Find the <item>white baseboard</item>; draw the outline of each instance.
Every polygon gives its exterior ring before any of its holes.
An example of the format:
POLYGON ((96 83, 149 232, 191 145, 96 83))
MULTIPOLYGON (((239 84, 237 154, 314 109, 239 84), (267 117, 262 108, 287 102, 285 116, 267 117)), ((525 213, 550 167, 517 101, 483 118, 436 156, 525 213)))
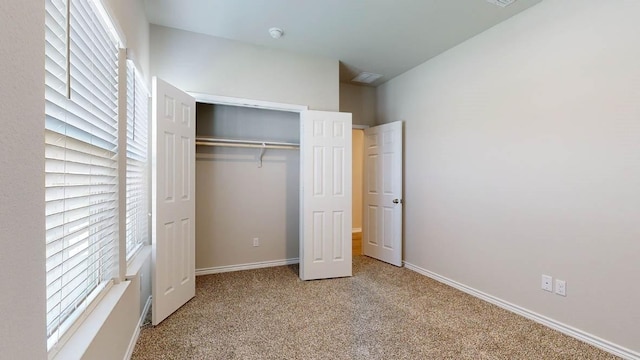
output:
POLYGON ((233 265, 196 269, 195 274, 197 276, 228 272, 246 270, 262 268, 271 267, 282 266, 299 263, 299 258, 291 258, 289 259, 277 260, 233 265))
POLYGON ((124 359, 127 360, 131 359, 135 346, 139 337, 141 328, 143 324, 147 314, 151 306, 152 301, 152 297, 150 295, 146 302, 136 328, 133 335, 126 353, 124 359))
POLYGON ((362 232, 362 228, 352 228, 352 233, 355 233, 362 232))
POLYGON ((406 268, 445 284, 500 307, 570 336, 615 355, 625 359, 636 360, 640 360, 640 353, 634 351, 618 345, 588 333, 534 312, 496 297, 485 293, 440 275, 407 262, 403 262, 406 268))

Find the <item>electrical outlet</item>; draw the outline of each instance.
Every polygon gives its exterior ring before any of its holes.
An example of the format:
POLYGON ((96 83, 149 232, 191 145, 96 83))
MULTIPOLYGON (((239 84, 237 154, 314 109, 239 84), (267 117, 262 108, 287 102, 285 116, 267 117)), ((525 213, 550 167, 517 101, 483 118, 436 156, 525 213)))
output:
POLYGON ((541 285, 542 289, 546 291, 553 292, 553 284, 552 286, 553 281, 552 277, 548 275, 544 275, 543 273, 542 278, 542 280, 541 285))
POLYGON ((254 247, 258 247, 259 245, 259 238, 255 237, 257 238, 253 238, 253 245, 254 247))
POLYGON ((566 283, 564 280, 556 279, 555 282, 555 292, 557 295, 566 296, 566 283))

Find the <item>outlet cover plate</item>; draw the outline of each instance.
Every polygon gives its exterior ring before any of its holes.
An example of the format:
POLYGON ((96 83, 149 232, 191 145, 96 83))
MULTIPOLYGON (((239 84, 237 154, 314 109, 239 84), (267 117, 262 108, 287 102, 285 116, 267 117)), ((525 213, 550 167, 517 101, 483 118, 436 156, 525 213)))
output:
POLYGON ((564 280, 556 279, 555 282, 555 292, 557 295, 566 296, 566 283, 564 280))
POLYGON ((542 275, 541 282, 541 288, 546 291, 551 292, 553 292, 553 280, 551 276, 547 275, 542 275))

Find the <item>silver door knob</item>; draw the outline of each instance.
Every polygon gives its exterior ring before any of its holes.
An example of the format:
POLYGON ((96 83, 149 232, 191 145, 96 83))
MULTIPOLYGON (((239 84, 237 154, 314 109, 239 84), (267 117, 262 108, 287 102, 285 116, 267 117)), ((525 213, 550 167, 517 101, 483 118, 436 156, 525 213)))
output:
POLYGON ((395 204, 402 203, 402 200, 400 199, 394 199, 392 202, 395 204))

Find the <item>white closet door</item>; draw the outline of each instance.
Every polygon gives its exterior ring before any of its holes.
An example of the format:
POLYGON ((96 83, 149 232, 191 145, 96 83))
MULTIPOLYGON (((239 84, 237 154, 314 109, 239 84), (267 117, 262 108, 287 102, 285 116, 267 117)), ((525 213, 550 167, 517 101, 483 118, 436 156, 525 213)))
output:
POLYGON ((152 287, 152 321, 155 326, 195 296, 195 133, 195 100, 184 92, 161 80, 153 77, 152 115, 152 192, 153 196, 152 245, 153 278, 152 287))
POLYGON ((403 172, 402 163, 403 153, 402 122, 400 121, 365 129, 365 136, 364 193, 363 226, 363 254, 397 266, 402 266, 402 217, 403 209, 402 198, 403 172))
POLYGON ((306 111, 301 114, 301 222, 300 261, 300 279, 306 280, 352 276, 352 254, 351 241, 352 219, 352 157, 351 114, 319 111, 306 111))

